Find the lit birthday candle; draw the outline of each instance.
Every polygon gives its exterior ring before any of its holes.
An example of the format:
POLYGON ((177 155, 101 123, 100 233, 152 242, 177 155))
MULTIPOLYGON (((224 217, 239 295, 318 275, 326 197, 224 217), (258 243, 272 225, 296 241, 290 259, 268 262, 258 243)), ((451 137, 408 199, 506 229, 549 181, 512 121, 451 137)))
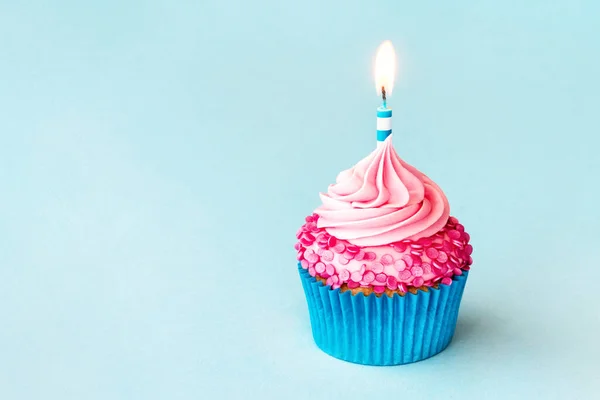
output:
POLYGON ((391 94, 393 89, 396 67, 396 55, 392 44, 389 40, 383 42, 378 49, 375 61, 375 82, 378 95, 382 97, 382 105, 377 110, 377 141, 379 147, 385 140, 392 132, 392 109, 387 106, 387 99, 391 94))

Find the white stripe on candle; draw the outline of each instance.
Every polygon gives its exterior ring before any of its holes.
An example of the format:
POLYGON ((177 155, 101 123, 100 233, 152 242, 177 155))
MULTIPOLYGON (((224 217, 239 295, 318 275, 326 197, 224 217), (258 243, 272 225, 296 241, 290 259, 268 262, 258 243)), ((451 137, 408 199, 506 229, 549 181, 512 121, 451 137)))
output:
POLYGON ((391 117, 389 118, 377 118, 377 130, 381 131, 385 131, 393 129, 392 128, 392 119, 391 117))

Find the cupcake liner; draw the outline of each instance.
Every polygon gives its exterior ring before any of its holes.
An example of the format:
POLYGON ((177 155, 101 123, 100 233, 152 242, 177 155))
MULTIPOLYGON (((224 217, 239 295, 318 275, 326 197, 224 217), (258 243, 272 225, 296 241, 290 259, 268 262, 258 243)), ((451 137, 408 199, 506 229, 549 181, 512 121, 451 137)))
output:
POLYGON ((308 306, 313 336, 318 347, 331 356, 354 363, 369 365, 394 365, 411 363, 425 359, 437 354, 446 348, 452 339, 455 329, 461 300, 468 274, 466 270, 463 275, 454 277, 452 285, 440 285, 438 289, 431 289, 427 292, 420 291, 416 294, 407 293, 404 297, 394 293, 393 297, 358 294, 353 296, 349 290, 343 293, 338 289, 334 290, 318 281, 298 265, 299 271, 308 306))

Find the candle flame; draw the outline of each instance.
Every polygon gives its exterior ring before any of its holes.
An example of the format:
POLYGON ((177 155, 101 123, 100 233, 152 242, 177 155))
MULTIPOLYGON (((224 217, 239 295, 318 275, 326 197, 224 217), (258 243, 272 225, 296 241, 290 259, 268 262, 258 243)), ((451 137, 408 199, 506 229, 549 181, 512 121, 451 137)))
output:
POLYGON ((385 88, 386 95, 391 95, 393 89, 396 69, 396 56, 394 48, 390 40, 385 40, 378 48, 375 60, 375 82, 378 95, 382 96, 382 88, 385 88))

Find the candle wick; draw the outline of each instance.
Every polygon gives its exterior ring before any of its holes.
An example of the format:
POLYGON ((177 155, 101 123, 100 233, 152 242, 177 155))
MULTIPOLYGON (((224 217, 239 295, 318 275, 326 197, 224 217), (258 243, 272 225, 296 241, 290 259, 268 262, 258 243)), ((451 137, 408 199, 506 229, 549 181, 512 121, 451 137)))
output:
POLYGON ((383 108, 387 108, 387 100, 385 88, 386 87, 382 86, 381 91, 382 92, 383 108))

